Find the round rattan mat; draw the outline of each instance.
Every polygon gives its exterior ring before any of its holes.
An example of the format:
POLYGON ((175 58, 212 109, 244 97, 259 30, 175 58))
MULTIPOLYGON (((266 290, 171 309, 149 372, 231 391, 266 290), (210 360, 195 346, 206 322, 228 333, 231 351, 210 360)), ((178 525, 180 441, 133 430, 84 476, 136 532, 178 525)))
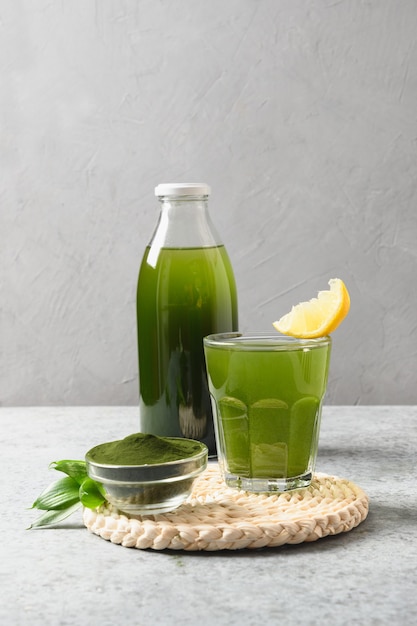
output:
POLYGON ((83 515, 84 524, 93 533, 111 542, 138 549, 204 551, 252 549, 315 541, 323 537, 349 531, 360 524, 368 515, 368 497, 357 485, 345 479, 323 474, 316 474, 309 488, 278 494, 252 494, 228 488, 221 479, 217 463, 211 464, 195 482, 190 497, 178 508, 170 513, 146 516, 126 516, 108 503, 96 510, 85 509, 83 515))

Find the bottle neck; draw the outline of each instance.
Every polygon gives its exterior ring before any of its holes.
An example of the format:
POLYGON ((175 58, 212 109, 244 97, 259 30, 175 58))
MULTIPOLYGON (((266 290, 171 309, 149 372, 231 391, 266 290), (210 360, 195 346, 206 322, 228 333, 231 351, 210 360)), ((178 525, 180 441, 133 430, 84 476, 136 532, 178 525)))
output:
POLYGON ((161 203, 159 220, 151 242, 151 247, 162 248, 187 248, 219 246, 222 242, 210 218, 208 210, 208 196, 164 196, 159 198, 161 203))

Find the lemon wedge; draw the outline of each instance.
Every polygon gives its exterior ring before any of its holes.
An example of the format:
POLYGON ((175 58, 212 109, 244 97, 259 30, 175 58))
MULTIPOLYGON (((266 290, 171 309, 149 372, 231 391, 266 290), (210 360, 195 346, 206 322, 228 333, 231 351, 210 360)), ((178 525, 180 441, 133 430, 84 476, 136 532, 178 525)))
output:
POLYGON ((319 291, 318 296, 306 302, 302 302, 292 307, 291 311, 272 324, 279 333, 295 337, 307 339, 321 337, 329 334, 337 328, 349 312, 350 306, 350 298, 349 293, 344 283, 341 279, 336 278, 329 280, 330 289, 325 291, 319 291))

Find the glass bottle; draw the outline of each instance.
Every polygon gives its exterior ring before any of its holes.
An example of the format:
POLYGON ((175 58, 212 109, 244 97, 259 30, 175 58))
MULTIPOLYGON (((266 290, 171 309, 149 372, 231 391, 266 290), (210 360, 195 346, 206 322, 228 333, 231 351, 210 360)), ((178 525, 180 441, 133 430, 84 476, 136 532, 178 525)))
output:
POLYGON ((204 358, 203 337, 212 333, 238 330, 237 296, 233 270, 226 250, 209 217, 208 209, 209 185, 194 184, 160 184, 154 190, 161 204, 159 219, 156 229, 143 257, 139 273, 137 291, 137 326, 140 397, 140 431, 163 436, 187 437, 200 440, 208 446, 210 455, 216 455, 214 431, 204 358))

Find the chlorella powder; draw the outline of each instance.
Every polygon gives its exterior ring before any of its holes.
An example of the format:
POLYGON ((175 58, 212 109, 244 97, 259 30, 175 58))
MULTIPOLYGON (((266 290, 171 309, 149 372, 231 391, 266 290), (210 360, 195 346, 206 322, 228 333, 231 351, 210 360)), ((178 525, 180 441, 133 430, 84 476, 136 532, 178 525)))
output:
POLYGON ((92 461, 97 463, 113 465, 140 465, 157 464, 174 461, 193 456, 202 450, 202 446, 199 442, 188 439, 165 438, 149 434, 139 433, 135 433, 123 439, 101 444, 95 447, 89 452, 89 456, 92 461))

